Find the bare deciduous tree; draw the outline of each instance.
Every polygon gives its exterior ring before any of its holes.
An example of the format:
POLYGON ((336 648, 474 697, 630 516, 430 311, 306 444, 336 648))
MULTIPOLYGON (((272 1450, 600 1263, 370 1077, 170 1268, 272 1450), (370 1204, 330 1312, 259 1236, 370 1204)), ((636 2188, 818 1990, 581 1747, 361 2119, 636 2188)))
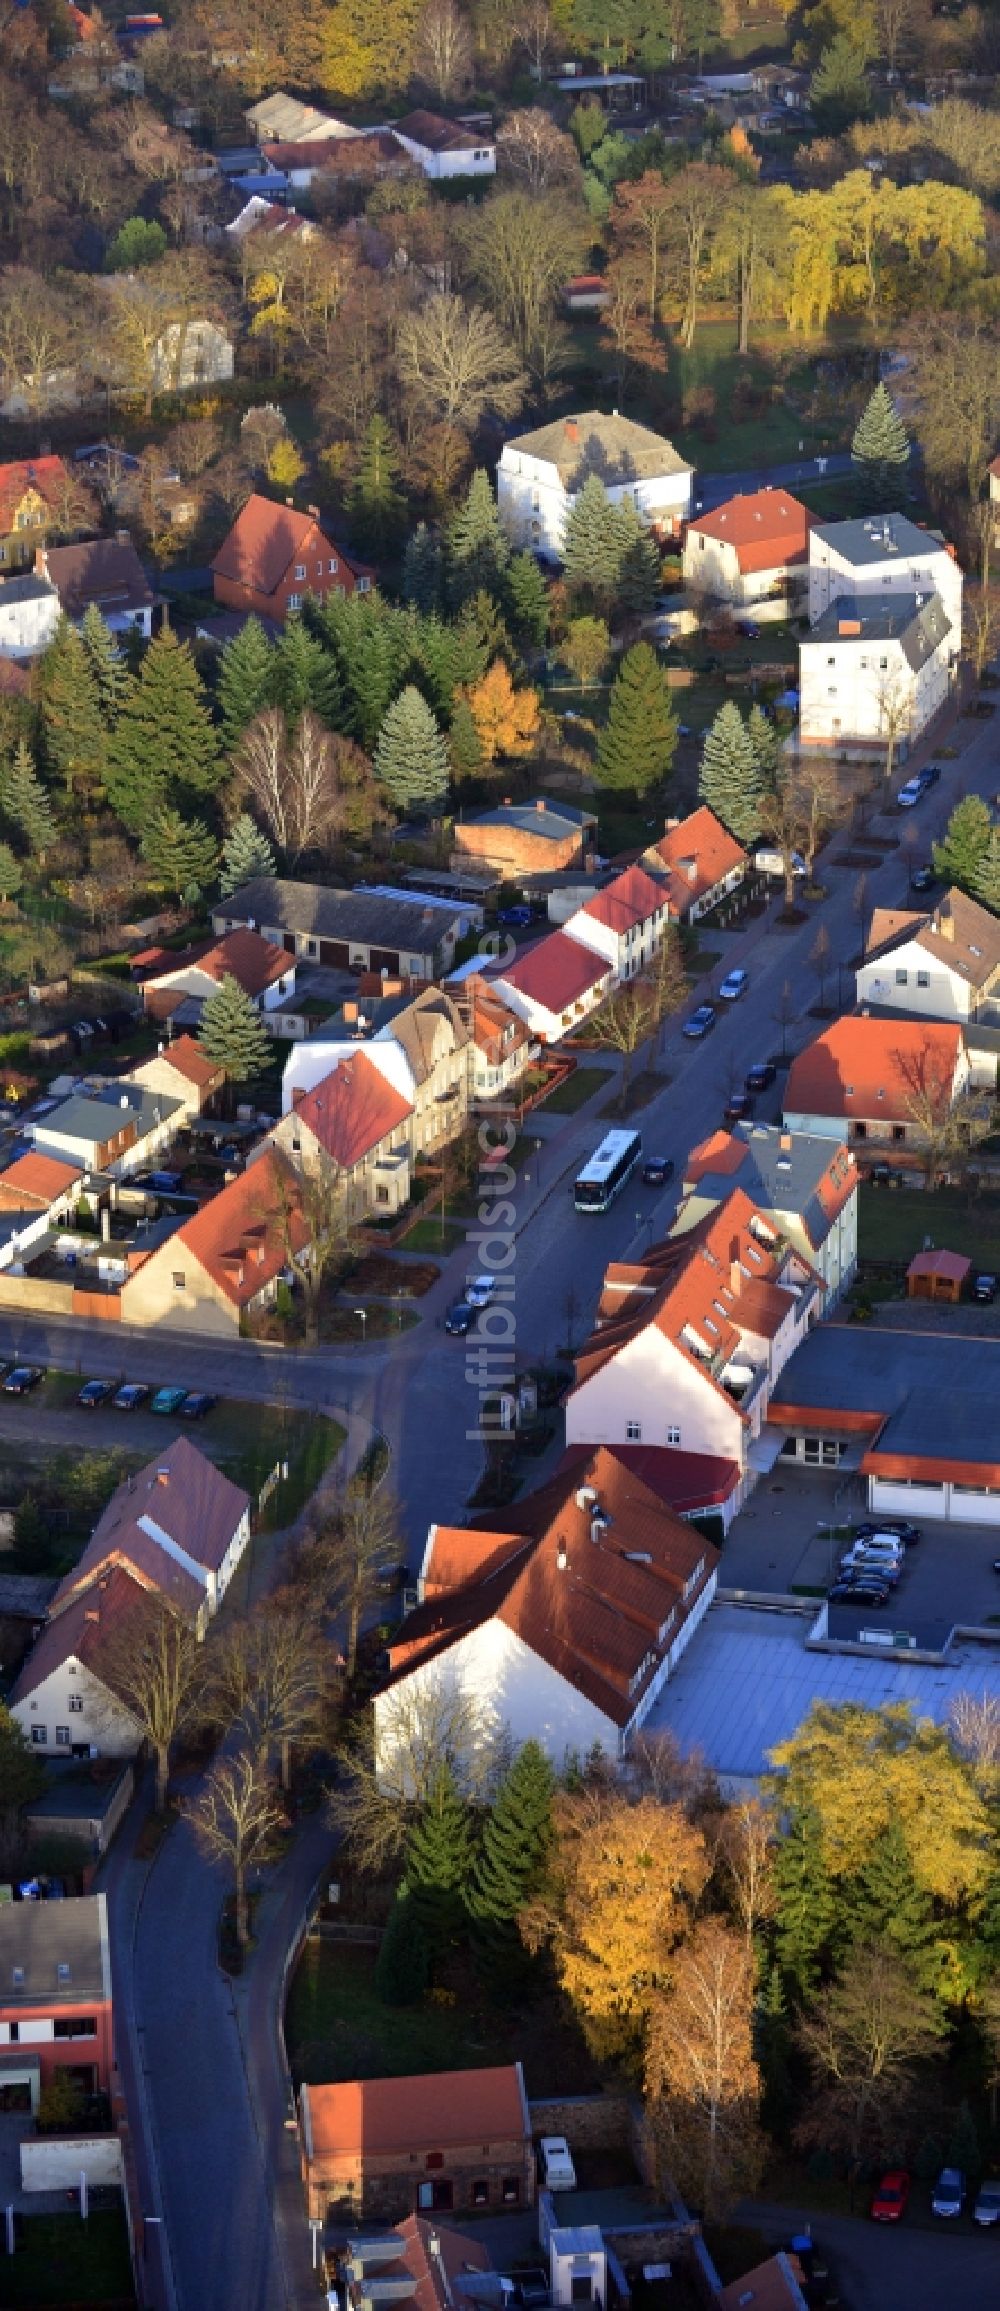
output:
POLYGON ((401 379, 418 406, 439 421, 461 425, 468 432, 474 431, 487 407, 500 417, 513 417, 522 405, 527 382, 516 353, 490 313, 451 294, 431 297, 419 310, 402 319, 398 337, 398 363, 401 379))
POLYGON ((738 1801, 727 1807, 721 1818, 715 1849, 717 1859, 728 1885, 750 1950, 759 1924, 772 1913, 774 1905, 772 1863, 775 1840, 775 1824, 771 1812, 754 1797, 738 1801))
POLYGON ((414 70, 416 77, 436 95, 440 102, 445 103, 470 84, 473 71, 473 41, 468 21, 452 0, 429 0, 420 18, 414 50, 414 70))
POLYGON ((580 162, 571 137, 557 127, 549 113, 537 105, 517 109, 509 114, 497 135, 497 171, 537 194, 556 186, 578 187, 581 176, 580 162))
POLYGON ((244 1948, 249 1940, 247 1876, 251 1867, 271 1857, 285 1819, 265 1758, 243 1748, 231 1757, 219 1758, 210 1769, 197 1796, 185 1808, 199 1844, 211 1860, 226 1863, 234 1884, 237 1942, 244 1948))
POLYGON ((796 2036, 814 2077, 814 2091, 796 2130, 801 2147, 817 2147, 852 2160, 888 2156, 896 2143, 914 2087, 916 2066, 933 2053, 947 2024, 932 1994, 918 1989, 895 1953, 878 1946, 853 1949, 847 1972, 823 1990, 797 2024, 796 2036))
POLYGON ((357 1244, 357 1224, 343 1172, 333 1159, 316 1141, 309 1156, 295 1172, 282 1163, 274 1166, 274 1199, 270 1214, 280 1236, 286 1259, 302 1291, 306 1345, 318 1344, 320 1307, 324 1282, 331 1269, 349 1263, 357 1244))
POLYGON ((161 1812, 165 1804, 171 1747, 175 1741, 199 1719, 204 1695, 204 1653, 193 1628, 160 1597, 124 1623, 110 1640, 103 1657, 105 1679, 112 1694, 119 1699, 154 1752, 156 1768, 156 1809, 161 1812))
POLYGON ((468 270, 524 356, 535 339, 543 315, 557 303, 564 282, 580 265, 590 237, 585 219, 566 198, 556 195, 542 202, 520 188, 499 193, 462 221, 456 229, 468 270))
POLYGON ((291 865, 308 851, 322 849, 344 826, 359 785, 372 782, 368 760, 350 740, 330 732, 310 709, 302 713, 289 736, 285 717, 279 708, 268 708, 256 717, 244 733, 233 763, 237 790, 251 800, 255 815, 260 817, 291 865))
POLYGON ((360 1870, 379 1875, 397 1864, 405 1848, 412 1811, 424 1807, 441 1766, 447 1763, 465 1799, 489 1803, 511 1759, 510 1737, 487 1698, 468 1692, 444 1667, 419 1680, 407 1679, 390 1688, 379 1704, 379 1748, 376 1760, 371 1719, 357 1722, 346 1738, 338 1757, 338 1778, 328 1800, 329 1815, 360 1870))
POLYGON ((697 1923, 690 1940, 673 1956, 670 1988, 653 2002, 645 2072, 653 2122, 667 2171, 707 2215, 719 2216, 757 2186, 764 2163, 759 2118, 760 2080, 752 2048, 754 1969, 750 1947, 711 1915, 697 1923))
POLYGON ((290 1743, 314 1741, 319 1730, 324 1696, 323 1645, 314 1617, 272 1597, 251 1616, 226 1623, 213 1637, 206 1653, 206 1708, 220 1728, 236 1727, 247 1748, 266 1762, 274 1746, 280 1750, 282 1784, 287 1787, 290 1743))
POLYGON ((956 1088, 954 1071, 928 1041, 916 1053, 897 1049, 891 1055, 902 1086, 905 1109, 916 1130, 916 1138, 926 1169, 926 1184, 929 1191, 938 1185, 942 1172, 952 1164, 963 1169, 973 1147, 989 1137, 996 1123, 996 1102, 985 1093, 956 1088))
POLYGON ((322 1601, 324 1612, 343 1618, 346 1629, 344 1651, 346 1675, 354 1677, 362 1616, 377 1594, 377 1574, 399 1560, 402 1548, 399 1505, 387 1486, 356 1476, 331 1514, 305 1541, 296 1560, 296 1573, 312 1594, 322 1601))

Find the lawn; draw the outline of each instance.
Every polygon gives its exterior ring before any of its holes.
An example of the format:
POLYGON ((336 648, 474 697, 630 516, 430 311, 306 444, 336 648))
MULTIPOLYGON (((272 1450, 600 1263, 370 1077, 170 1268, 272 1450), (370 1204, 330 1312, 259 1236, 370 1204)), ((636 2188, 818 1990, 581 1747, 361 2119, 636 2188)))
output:
POLYGON ((893 1190, 862 1185, 859 1198, 859 1258, 908 1262, 930 1236, 935 1246, 969 1257, 979 1269, 1000 1271, 1000 1195, 973 1198, 958 1190, 941 1188, 932 1193, 907 1189, 893 1190))
POLYGON ((575 1114, 609 1079, 610 1070, 589 1066, 578 1066, 574 1072, 560 1081, 540 1106, 545 1112, 570 1115, 575 1114))
POLYGON ((288 1479, 280 1481, 265 1508, 260 1523, 265 1530, 287 1526, 298 1516, 344 1442, 346 1431, 339 1422, 319 1412, 295 1409, 283 1404, 265 1404, 223 1400, 197 1429, 189 1432, 206 1453, 255 1498, 269 1473, 279 1461, 288 1464, 288 1479))
POLYGON ((421 1252, 432 1252, 446 1258, 466 1239, 467 1223, 448 1218, 446 1213, 443 1224, 439 1214, 430 1214, 418 1219, 401 1240, 402 1246, 406 1251, 421 1252))
POLYGON ((75 2214, 41 2214, 18 2218, 18 2249, 13 2258, 3 2257, 0 2300, 11 2307, 61 2307, 91 2303, 123 2311, 135 2304, 124 2215, 117 2209, 92 2209, 85 2223, 75 2214))
POLYGON ((328 2082, 359 2077, 396 2076, 500 2064, 524 2058, 529 2094, 546 2092, 557 2080, 561 2092, 583 2092, 599 2083, 573 2018, 546 1975, 543 1992, 522 2004, 513 1999, 494 2007, 465 1961, 455 1960, 454 1987, 439 1989, 414 2008, 389 2008, 378 1999, 374 1986, 375 1953, 373 1949, 309 1939, 292 1980, 284 2024, 294 2082, 328 2082))

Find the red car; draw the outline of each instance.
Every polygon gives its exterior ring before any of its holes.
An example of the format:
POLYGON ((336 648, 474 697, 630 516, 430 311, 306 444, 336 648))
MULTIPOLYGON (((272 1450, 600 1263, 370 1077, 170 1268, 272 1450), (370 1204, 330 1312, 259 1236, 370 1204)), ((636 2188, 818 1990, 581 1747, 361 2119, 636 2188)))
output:
POLYGON ((882 2222, 898 2222, 905 2212, 910 2192, 910 2176, 905 2170, 892 2170, 883 2176, 873 2196, 870 2211, 872 2219, 882 2222))

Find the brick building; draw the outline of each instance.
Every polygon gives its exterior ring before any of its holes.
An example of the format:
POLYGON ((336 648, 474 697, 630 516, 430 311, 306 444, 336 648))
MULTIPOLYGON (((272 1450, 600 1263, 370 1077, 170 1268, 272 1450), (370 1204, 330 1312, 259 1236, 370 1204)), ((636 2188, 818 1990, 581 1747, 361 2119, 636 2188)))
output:
POLYGON ((361 2217, 397 2221, 412 2213, 434 2214, 465 2210, 529 2207, 534 2201, 535 2171, 530 2120, 520 2062, 511 2065, 403 2078, 378 2078, 327 2085, 303 2085, 300 2091, 300 2150, 309 2217, 322 2220, 332 2203, 351 2221, 361 2217))
POLYGON ((105 1894, 99 1893, 52 1902, 22 1901, 0 1907, 0 2108, 36 2112, 40 2095, 58 2069, 71 2068, 83 2092, 109 2091, 114 2056, 110 1954, 105 1894))
POLYGON ((223 606, 282 623, 290 611, 298 609, 307 593, 321 600, 332 594, 370 591, 372 574, 325 535, 315 508, 303 513, 254 493, 242 509, 212 563, 215 601, 223 606))
POLYGON ((520 872, 549 872, 580 865, 596 838, 597 815, 540 795, 517 805, 509 801, 455 826, 453 863, 458 870, 471 858, 481 860, 514 880, 520 872))

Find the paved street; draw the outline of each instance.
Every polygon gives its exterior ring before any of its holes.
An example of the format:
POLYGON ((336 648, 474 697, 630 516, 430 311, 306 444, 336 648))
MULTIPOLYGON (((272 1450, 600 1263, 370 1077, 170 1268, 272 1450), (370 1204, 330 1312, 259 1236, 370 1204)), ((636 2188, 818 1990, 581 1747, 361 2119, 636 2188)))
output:
POLYGON ((942 2311, 945 2305, 961 2301, 962 2311, 995 2311, 1000 2295, 1000 2241, 994 2232, 976 2233, 970 2221, 957 2230, 926 2217, 923 2228, 909 2216, 898 2229, 840 2216, 816 2215, 810 2219, 807 2208, 778 2208, 747 2202, 737 2210, 737 2220, 760 2227, 764 2252, 784 2244, 808 2222, 819 2249, 828 2256, 844 2311, 942 2311))
POLYGON ((794 491, 808 483, 838 478, 852 471, 852 460, 849 452, 828 452, 820 458, 806 454, 781 464, 722 475, 695 473, 695 502, 697 511, 709 511, 722 504, 736 493, 749 494, 761 489, 782 487, 794 491))

